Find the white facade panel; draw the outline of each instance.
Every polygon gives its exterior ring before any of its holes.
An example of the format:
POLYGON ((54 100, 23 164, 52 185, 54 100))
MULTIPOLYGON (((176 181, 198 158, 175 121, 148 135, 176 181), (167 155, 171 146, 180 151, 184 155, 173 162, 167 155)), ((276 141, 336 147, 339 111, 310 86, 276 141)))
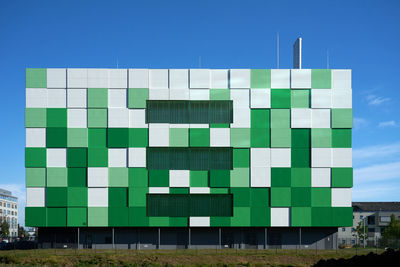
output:
POLYGON ((213 147, 229 147, 230 145, 230 128, 210 128, 210 146, 213 147))
POLYGON ((250 90, 248 89, 234 89, 230 91, 230 98, 233 102, 233 107, 234 109, 241 108, 248 108, 250 107, 250 103, 249 99, 250 95, 250 90))
POLYGON ((109 70, 107 69, 87 69, 87 86, 77 87, 80 88, 108 88, 109 84, 108 79, 108 74, 109 70))
POLYGON ((47 148, 46 151, 47 162, 46 166, 49 167, 66 167, 66 159, 67 153, 65 148, 47 148))
POLYGON ((331 94, 332 90, 330 89, 311 89, 311 107, 314 108, 332 108, 332 96, 331 94))
POLYGON ((47 90, 47 107, 50 108, 66 108, 67 103, 66 90, 67 89, 51 89, 47 90))
POLYGON ((108 207, 108 188, 88 188, 88 207, 108 207))
POLYGON ((67 112, 67 122, 68 128, 87 128, 87 109, 68 109, 67 112))
POLYGON ((113 128, 128 128, 129 126, 129 109, 125 108, 109 108, 108 111, 108 127, 113 128))
POLYGON ((210 88, 213 89, 227 89, 228 87, 228 70, 210 70, 211 74, 211 83, 210 88))
POLYGON ((127 167, 127 149, 121 148, 114 148, 112 149, 108 149, 108 166, 111 167, 127 167))
POLYGON ((26 147, 46 147, 46 128, 26 128, 26 147))
POLYGON ((251 120, 251 112, 249 107, 241 108, 235 108, 234 106, 233 111, 233 123, 231 123, 231 128, 250 128, 251 120))
POLYGON ((250 184, 251 187, 271 187, 271 168, 269 167, 251 167, 250 184))
POLYGON ((230 72, 230 87, 231 89, 242 88, 250 88, 250 69, 231 69, 230 72))
POLYGON ((129 69, 129 76, 128 80, 129 84, 128 83, 129 88, 149 88, 149 70, 147 69, 129 69))
POLYGON ((149 124, 149 146, 151 147, 155 147, 159 146, 164 147, 168 147, 169 145, 169 124, 165 123, 161 124, 149 124))
POLYGON ((145 109, 129 109, 129 128, 148 128, 148 124, 146 124, 146 113, 145 109))
POLYGON ((332 188, 331 191, 331 203, 332 207, 351 207, 352 205, 352 192, 351 188, 332 188))
POLYGON ((352 167, 352 148, 332 148, 332 167, 352 167))
POLYGON ((169 170, 169 186, 172 187, 190 187, 190 174, 189 170, 169 170))
POLYGON ((169 194, 169 187, 149 187, 149 193, 152 194, 169 194))
POLYGON ((153 69, 149 70, 149 88, 152 89, 164 89, 169 87, 169 83, 168 79, 169 73, 168 69, 153 69))
POLYGON ((312 122, 311 109, 305 108, 292 108, 291 111, 291 128, 311 128, 312 126, 312 122))
POLYGON ((65 88, 67 87, 66 83, 67 81, 66 73, 66 69, 49 69, 48 67, 47 72, 47 88, 65 88))
POLYGON ((189 96, 190 100, 210 100, 210 90, 208 89, 190 89, 189 92, 189 96))
POLYGON ((109 89, 108 92, 108 107, 113 108, 126 108, 127 106, 127 90, 125 89, 109 89))
POLYGON ((271 155, 270 148, 250 148, 250 165, 252 168, 255 167, 270 167, 271 165, 271 155))
POLYGON ((128 167, 146 167, 146 148, 129 148, 128 153, 128 167))
POLYGON ((290 88, 290 70, 288 69, 272 69, 271 72, 271 88, 282 89, 286 89, 290 88))
POLYGON ((168 88, 164 88, 162 89, 149 89, 149 100, 169 100, 169 96, 170 90, 168 88))
POLYGON ((189 226, 192 227, 209 227, 210 225, 210 217, 190 217, 189 220, 189 226))
POLYGON ((206 69, 190 69, 190 80, 189 78, 190 84, 190 88, 199 89, 203 88, 205 89, 209 89, 210 87, 210 70, 206 69))
POLYGON ((47 106, 47 92, 48 90, 44 88, 26 88, 26 107, 29 108, 46 108, 47 106))
POLYGON ((190 194, 210 194, 210 188, 208 187, 190 187, 190 194))
POLYGON ((291 72, 291 88, 294 89, 310 89, 311 87, 311 69, 292 69, 291 72))
POLYGON ((330 148, 312 148, 311 151, 311 165, 313 168, 316 167, 332 167, 332 159, 331 157, 332 153, 332 149, 330 148))
POLYGON ((89 167, 88 170, 87 177, 87 181, 88 187, 108 187, 109 182, 108 181, 108 168, 104 167, 89 167))
POLYGON ((339 90, 332 90, 332 108, 352 108, 352 90, 350 89, 343 89, 339 90))
POLYGON ((67 92, 67 107, 70 108, 87 108, 87 89, 68 89, 67 92))
MULTIPOLYGON (((88 69, 76 69, 72 68, 74 69, 67 69, 67 87, 70 88, 88 88, 88 69)), ((95 88, 107 88, 105 87, 92 87, 95 88)))
POLYGON ((182 89, 189 88, 189 73, 187 69, 170 69, 169 72, 169 77, 170 89, 182 89))
POLYGON ((330 187, 331 185, 331 169, 329 168, 311 168, 311 186, 314 187, 330 187))
POLYGON ((290 208, 271 208, 271 227, 286 227, 290 226, 290 208))
POLYGON ((271 155, 271 167, 291 167, 291 149, 289 148, 272 148, 270 149, 271 155))
MULTIPOLYGON (((169 92, 169 99, 172 100, 189 100, 190 96, 189 89, 187 88, 185 89, 170 89, 169 92)), ((203 91, 205 91, 204 89, 203 91)))
POLYGON ((270 89, 253 89, 250 91, 251 95, 251 108, 271 108, 271 93, 270 89))
POLYGON ((332 89, 336 90, 337 89, 352 89, 351 78, 352 73, 350 69, 346 69, 348 70, 332 70, 332 89))
POLYGON ((331 110, 329 109, 313 109, 311 110, 312 116, 312 128, 330 128, 331 124, 331 110))
POLYGON ((45 188, 37 188, 29 187, 31 188, 26 188, 26 207, 45 207, 45 188))
POLYGON ((128 86, 128 70, 126 69, 109 69, 108 72, 108 88, 127 88, 128 86))

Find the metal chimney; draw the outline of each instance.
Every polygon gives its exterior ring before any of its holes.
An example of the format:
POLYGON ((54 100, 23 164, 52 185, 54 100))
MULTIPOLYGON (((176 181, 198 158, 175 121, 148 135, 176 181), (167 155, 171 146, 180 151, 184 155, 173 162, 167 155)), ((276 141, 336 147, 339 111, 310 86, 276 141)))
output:
POLYGON ((293 68, 296 69, 301 69, 302 67, 302 38, 298 38, 295 42, 293 46, 293 68))

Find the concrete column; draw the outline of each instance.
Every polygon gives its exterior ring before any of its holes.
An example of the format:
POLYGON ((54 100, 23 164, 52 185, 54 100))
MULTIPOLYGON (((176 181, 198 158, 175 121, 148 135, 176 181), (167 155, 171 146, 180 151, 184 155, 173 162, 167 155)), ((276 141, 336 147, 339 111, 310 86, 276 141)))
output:
POLYGON ((221 249, 222 248, 221 239, 221 228, 219 228, 219 248, 221 249))
POLYGON ((77 249, 79 249, 79 245, 80 239, 79 241, 80 237, 80 229, 78 226, 77 233, 77 249))
POLYGON ((188 231, 188 247, 190 250, 191 246, 191 230, 189 226, 188 231))
POLYGON ((160 249, 160 228, 158 228, 158 245, 157 249, 160 249))
POLYGON ((114 250, 115 246, 114 233, 114 228, 112 228, 112 247, 114 250))

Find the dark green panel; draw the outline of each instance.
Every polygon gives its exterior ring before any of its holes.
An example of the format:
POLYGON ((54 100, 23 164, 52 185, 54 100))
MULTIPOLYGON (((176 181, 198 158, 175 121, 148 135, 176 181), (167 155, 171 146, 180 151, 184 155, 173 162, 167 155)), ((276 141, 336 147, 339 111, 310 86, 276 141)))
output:
POLYGON ((219 188, 217 187, 225 188, 230 187, 230 171, 228 170, 210 170, 210 180, 209 178, 210 183, 210 187, 219 188))
POLYGON ((66 128, 67 126, 67 109, 63 108, 48 108, 46 113, 47 127, 59 127, 66 128))
POLYGON ((353 185, 353 168, 332 168, 331 177, 332 187, 343 187, 341 188, 352 187, 353 185))
POLYGON ((68 168, 68 187, 86 187, 87 185, 87 169, 85 168, 68 168))
POLYGON ((331 131, 332 137, 332 147, 335 148, 351 148, 352 142, 352 134, 351 129, 332 129, 332 133, 331 131))
POLYGON ((291 197, 292 207, 310 207, 311 205, 311 188, 303 187, 297 187, 291 189, 291 197))
POLYGON ((67 209, 65 208, 47 208, 47 227, 66 227, 67 225, 67 209))
POLYGON ((87 167, 87 148, 68 148, 67 151, 67 166, 70 167, 87 167))
POLYGON ((108 226, 113 227, 120 227, 129 226, 129 208, 127 207, 109 207, 108 210, 108 226))
POLYGON ((66 148, 67 146, 67 128, 61 128, 63 127, 55 128, 51 127, 46 129, 46 147, 49 148, 66 148))
POLYGON ((46 206, 49 207, 66 207, 67 205, 67 187, 47 187, 46 190, 46 206))
POLYGON ((129 139, 129 129, 127 128, 108 128, 107 131, 107 147, 112 148, 124 148, 128 147, 129 139))
POLYGON ((309 129, 292 129, 291 132, 291 147, 294 148, 310 148, 311 146, 311 130, 309 129))
POLYGON ((251 127, 252 129, 261 128, 265 129, 266 128, 270 128, 270 109, 251 109, 251 127))
POLYGON ((112 188, 108 188, 108 193, 109 207, 127 207, 128 205, 128 192, 127 188, 123 188, 113 187, 112 188))
POLYGON ((86 187, 68 187, 67 190, 67 199, 68 207, 87 207, 88 205, 88 188, 86 187))
POLYGON ((46 148, 25 148, 25 166, 26 168, 37 167, 46 167, 46 148))
POLYGON ((291 168, 271 168, 271 186, 274 187, 290 187, 291 185, 291 168))
POLYGON ((147 147, 148 145, 148 129, 146 128, 130 128, 129 131, 129 138, 128 143, 129 147, 147 147))
POLYGON ((291 153, 291 166, 295 168, 310 168, 311 166, 311 150, 308 148, 292 148, 291 153))
POLYGON ((45 227, 47 222, 46 209, 45 207, 25 207, 25 226, 34 227, 45 227))
POLYGON ((99 128, 92 128, 88 129, 88 144, 89 148, 94 147, 99 147, 103 148, 107 147, 107 129, 99 128))
POLYGON ((169 187, 169 171, 167 170, 150 170, 148 171, 149 179, 149 187, 169 187))
POLYGON ((271 89, 271 108, 291 108, 291 93, 290 89, 271 89))

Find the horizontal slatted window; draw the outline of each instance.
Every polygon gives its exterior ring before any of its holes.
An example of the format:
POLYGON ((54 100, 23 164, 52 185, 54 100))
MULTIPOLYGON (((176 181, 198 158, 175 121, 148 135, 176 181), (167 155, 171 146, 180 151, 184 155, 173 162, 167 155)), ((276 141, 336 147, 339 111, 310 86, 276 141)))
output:
POLYGON ((146 100, 146 123, 163 123, 186 124, 190 123, 193 124, 226 123, 233 123, 233 101, 229 100, 200 100, 196 101, 184 100, 146 100))
POLYGON ((190 147, 188 148, 184 147, 180 148, 170 147, 148 147, 146 152, 147 158, 146 165, 147 163, 147 169, 158 170, 226 170, 233 169, 233 151, 231 147, 215 147, 211 148, 207 147, 190 147))
POLYGON ((147 194, 147 216, 152 217, 178 217, 201 216, 228 217, 233 216, 233 198, 232 194, 147 194))

